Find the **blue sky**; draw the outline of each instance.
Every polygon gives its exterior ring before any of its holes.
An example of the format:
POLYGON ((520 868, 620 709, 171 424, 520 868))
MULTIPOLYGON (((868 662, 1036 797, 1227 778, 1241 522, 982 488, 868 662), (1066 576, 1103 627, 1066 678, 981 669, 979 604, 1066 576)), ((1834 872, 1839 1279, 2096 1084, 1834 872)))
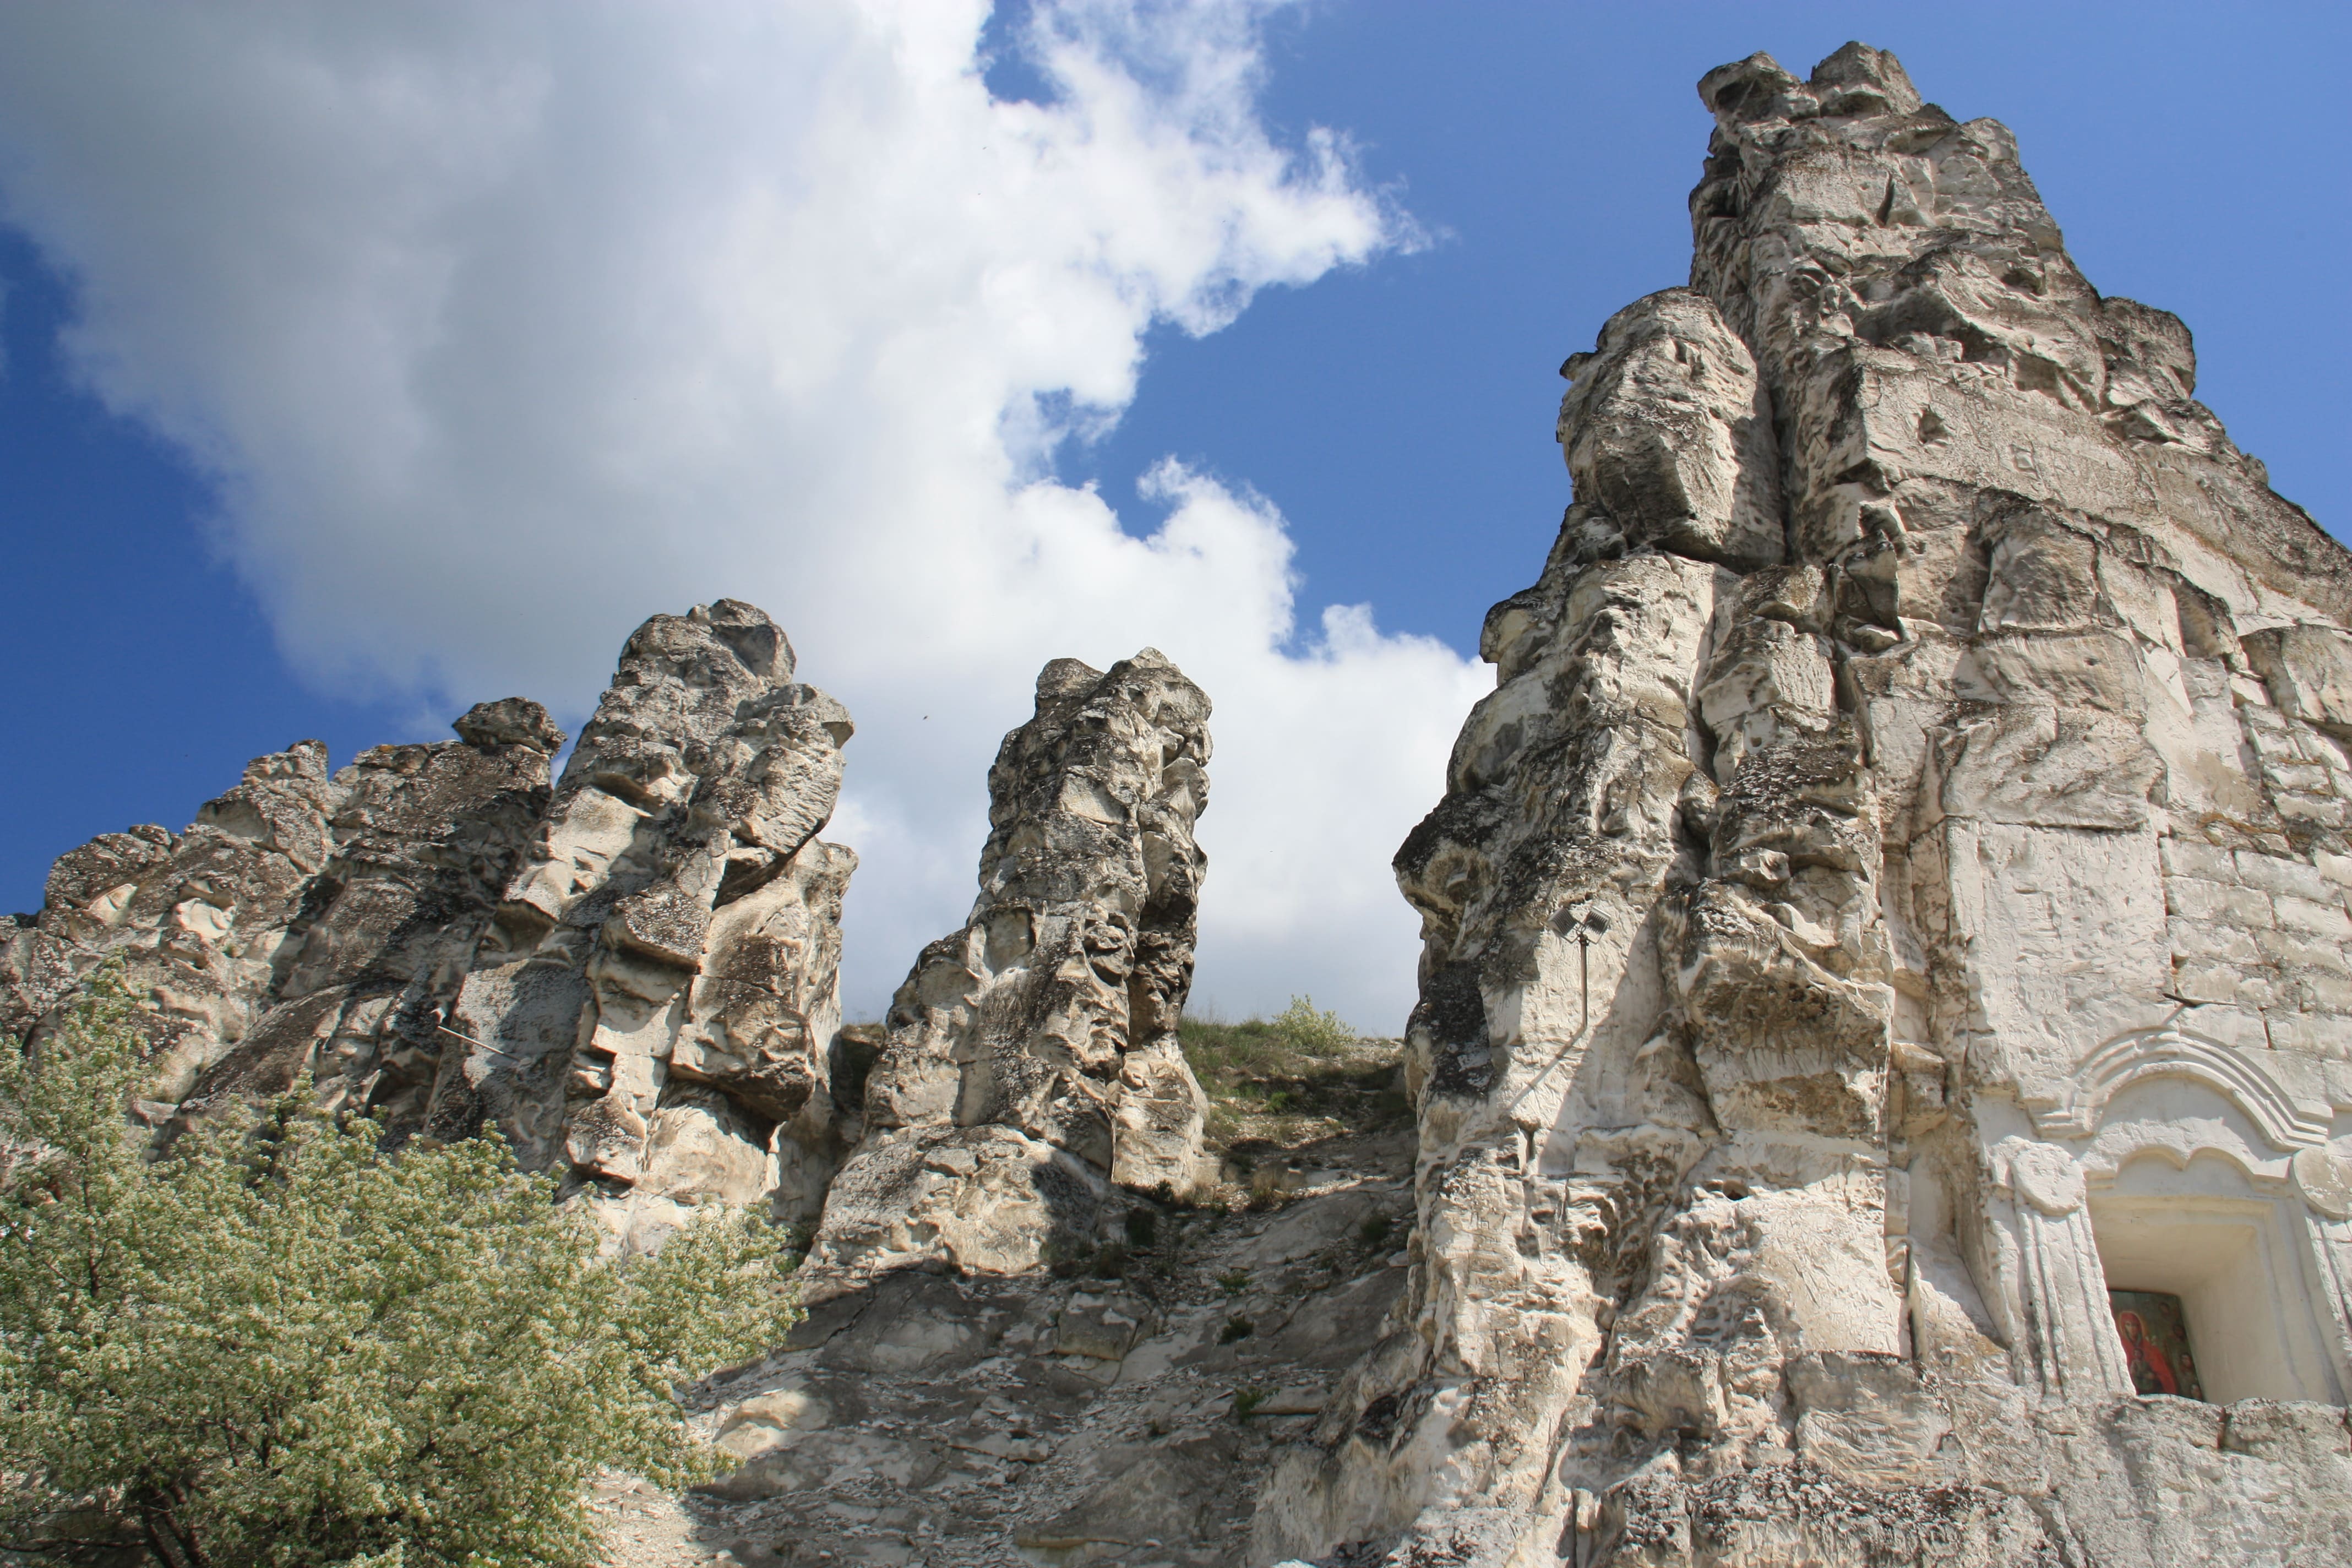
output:
POLYGON ((1852 37, 1895 50, 1927 98, 1964 120, 1985 114, 2008 123, 2076 259, 2098 288, 2177 311, 2197 336, 2201 395, 2272 471, 2275 487, 2343 536, 2352 519, 2351 179, 2330 151, 2338 115, 2334 64, 2352 38, 2346 10, 2322 6, 1431 5, 1388 3, 1314 5, 1272 28, 1270 114, 1280 123, 1344 126, 1360 141, 1370 177, 1396 181, 1413 216, 1443 237, 1430 249, 1261 297, 1234 329, 1200 340, 1163 331, 1134 407, 1112 438, 1065 465, 1111 488, 1167 450, 1256 485, 1284 508, 1316 594, 1378 604, 1383 624, 1472 646, 1484 608, 1529 578, 1565 498, 1565 476, 1547 433, 1560 388, 1556 366, 1622 303, 1687 277, 1690 238, 1686 205, 1709 130, 1693 87, 1706 69, 1760 47, 1800 74, 1852 37))
POLYGON ((866 859, 850 902, 851 1006, 866 1012, 969 900, 985 762, 1044 655, 1116 658, 1147 635, 1168 643, 1221 701, 1202 993, 1230 1013, 1311 990, 1370 1027, 1395 1028, 1411 988, 1412 926, 1383 871, 1401 828, 1438 796, 1444 745, 1479 679, 1466 664, 1485 606, 1532 579, 1568 493, 1551 427, 1559 363, 1622 304, 1686 277, 1686 211, 1709 130, 1692 87, 1704 69, 1761 47, 1801 73, 1850 37, 1895 50, 1931 101, 2003 121, 2095 284, 2179 312, 2198 336, 2201 395, 2290 497, 2340 535, 2352 510, 2346 181, 2336 152, 2343 13, 2286 6, 1435 5, 1332 0, 1279 9, 1055 7, 1055 57, 1026 8, 922 33, 949 68, 984 49, 996 98, 934 110, 889 74, 903 61, 812 0, 786 25, 715 4, 690 27, 656 8, 417 9, 401 32, 298 28, 272 10, 0 17, 0 489, 10 647, 0 903, 33 909, 48 859, 95 833, 145 820, 180 826, 256 752, 319 735, 340 761, 376 741, 426 738, 467 702, 521 689, 577 723, 635 619, 731 591, 763 602, 793 628, 806 678, 844 695, 862 721, 842 832, 866 859), (989 436, 984 416, 1072 405, 1092 416, 1061 439, 989 436), (785 214, 740 274, 705 265, 756 209, 742 189, 785 214), (429 117, 371 94, 391 60, 443 100, 429 117), (348 101, 261 65, 309 49, 348 101), (1316 127, 1345 138, 1339 173, 1311 182, 1316 127), (827 114, 888 151, 856 165, 827 114), (636 448, 638 393, 670 423, 636 448), (755 378, 728 379, 772 314, 755 378), (1027 310, 1034 325, 976 331, 971 320, 1027 310), (1004 174, 1003 141, 1043 149, 1004 174), (957 553, 1012 533, 1004 557, 957 553))

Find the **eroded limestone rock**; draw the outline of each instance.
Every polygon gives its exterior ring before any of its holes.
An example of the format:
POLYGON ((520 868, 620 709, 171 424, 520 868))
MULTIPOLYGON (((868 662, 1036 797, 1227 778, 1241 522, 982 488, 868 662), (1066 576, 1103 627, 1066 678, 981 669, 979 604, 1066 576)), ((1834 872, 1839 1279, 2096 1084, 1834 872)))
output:
POLYGON ((1035 1268, 1053 1245, 1091 1243, 1124 1211, 1119 1188, 1176 1196, 1215 1176, 1201 1144, 1205 1101, 1178 1046, 1177 1026, 1192 976, 1197 899, 1205 859, 1192 833, 1207 795, 1209 699, 1161 655, 1150 648, 1102 673, 1074 659, 1055 660, 1039 675, 1034 718, 1008 734, 989 775, 992 832, 980 859, 981 892, 965 926, 926 948, 892 1003, 888 1043, 866 1084, 866 1137, 830 1194, 814 1261, 821 1268, 880 1269, 926 1258, 991 1274, 1035 1268))
POLYGON ((1854 44, 1800 80, 1762 55, 1708 74, 1699 89, 1717 125, 1694 212, 1693 279, 1612 317, 1593 353, 1570 358, 1559 432, 1576 495, 1538 583, 1491 612, 1481 642, 1498 680, 1461 732, 1444 799, 1397 855, 1399 883, 1425 921, 1421 999, 1410 1028, 1422 1131, 1412 1275, 1385 1331, 1280 1463, 1257 1511, 1254 1561, 1296 1555, 1353 1564, 2166 1563, 2185 1555, 2314 1564, 2351 1560, 2352 1237, 2337 1178, 2352 1169, 2352 557, 2280 497, 2200 403, 2189 331, 2163 310, 2099 296, 2071 261, 2003 127, 1926 105, 1892 56, 1854 44), (2110 1313, 2109 1289, 2179 1296, 2198 1365, 2158 1370, 2110 1313), (2198 1374, 2210 1405, 2165 1392, 2198 1374))
POLYGON ((36 1041, 54 1010, 99 963, 114 958, 146 1009, 154 1074, 141 1113, 155 1123, 202 1114, 226 1097, 266 1098, 313 1073, 329 1102, 373 1110, 396 1138, 416 1130, 449 1038, 439 1028, 443 1011, 463 984, 475 943, 548 798, 549 757, 564 741, 538 704, 513 699, 476 707, 456 723, 460 742, 374 747, 330 777, 324 745, 308 741, 250 763, 241 784, 206 805, 182 835, 148 826, 102 837, 55 862, 39 914, 16 918, 5 949, 8 988, 0 1030, 36 1041))
POLYGON ((725 600, 641 626, 552 795, 549 762, 565 740, 539 705, 517 698, 478 706, 456 722, 459 742, 373 748, 329 778, 324 746, 310 741, 259 761, 181 836, 148 826, 102 837, 57 861, 44 910, 5 931, 4 1028, 28 1037, 95 964, 112 955, 148 1005, 157 1054, 149 1120, 179 1124, 227 1102, 281 1093, 309 1071, 326 1102, 382 1115, 391 1135, 467 1136, 493 1118, 531 1169, 557 1168, 630 1245, 653 1245, 679 1206, 703 1201, 770 1205, 780 1218, 813 1218, 845 1139, 835 1098, 840 904, 855 857, 815 837, 835 805, 849 717, 830 697, 793 680, 793 654, 780 628, 753 606, 725 600))
POLYGON ((682 1205, 770 1202, 780 1218, 813 1218, 839 1152, 831 1068, 838 1026, 839 907, 856 857, 816 837, 837 801, 849 715, 823 691, 793 681, 794 657, 781 629, 756 607, 723 599, 683 616, 655 616, 628 639, 615 678, 581 736, 544 819, 500 900, 446 1026, 463 1042, 436 1083, 428 1126, 440 1136, 461 1136, 493 1120, 528 1166, 565 1169, 632 1246, 656 1239, 682 1205))

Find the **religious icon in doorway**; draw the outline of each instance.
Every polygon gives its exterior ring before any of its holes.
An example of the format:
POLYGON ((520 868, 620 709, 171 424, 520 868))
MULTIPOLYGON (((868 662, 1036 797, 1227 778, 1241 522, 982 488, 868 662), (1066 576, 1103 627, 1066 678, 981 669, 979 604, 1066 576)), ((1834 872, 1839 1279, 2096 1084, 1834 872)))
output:
POLYGON ((2142 1394, 2168 1394, 2200 1400, 2204 1397, 2190 1349, 2180 1299, 2176 1295, 2147 1291, 2109 1290, 2111 1307, 2136 1392, 2142 1394))

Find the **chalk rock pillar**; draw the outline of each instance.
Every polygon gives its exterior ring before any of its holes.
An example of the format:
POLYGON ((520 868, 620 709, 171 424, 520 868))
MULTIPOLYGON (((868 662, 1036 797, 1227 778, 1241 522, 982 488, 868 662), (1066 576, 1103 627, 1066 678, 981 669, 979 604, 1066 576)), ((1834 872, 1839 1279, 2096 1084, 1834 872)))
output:
POLYGON ((992 1273, 1032 1268, 1055 1240, 1086 1241, 1118 1210, 1116 1187, 1177 1196, 1215 1177, 1202 1143, 1206 1101, 1179 1047, 1177 1029, 1192 970, 1197 904, 1205 862, 1192 827, 1207 799, 1209 699, 1163 656, 1149 648, 1101 673, 1073 658, 1050 662, 1037 679, 1035 716, 1006 737, 989 775, 991 833, 981 857, 980 894, 963 928, 927 946, 891 1004, 888 1041, 866 1086, 866 1137, 834 1185, 814 1257, 818 1265, 876 1269, 930 1258, 992 1273))
POLYGON ((509 883, 446 1026, 466 1044, 439 1078, 428 1128, 442 1136, 462 1135, 493 1120, 528 1166, 559 1168, 630 1245, 653 1244, 681 1207, 703 1201, 772 1204, 780 1218, 813 1217, 835 1159, 831 1062, 838 1024, 839 905, 856 858, 816 837, 835 808, 851 720, 837 701, 793 679, 794 657, 782 629, 753 605, 723 600, 648 620, 626 642, 616 675, 576 747, 533 846, 509 883))

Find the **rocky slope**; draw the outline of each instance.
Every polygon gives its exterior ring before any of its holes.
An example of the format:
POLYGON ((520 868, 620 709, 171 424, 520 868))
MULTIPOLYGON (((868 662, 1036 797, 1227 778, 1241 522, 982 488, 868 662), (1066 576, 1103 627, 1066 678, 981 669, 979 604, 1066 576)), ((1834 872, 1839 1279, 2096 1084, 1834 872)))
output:
POLYGON ((1258 1487, 1276 1454, 1308 1436, 1336 1379, 1378 1331, 1406 1277, 1398 1244, 1411 1220, 1409 1136, 1339 1134, 1289 1147, 1283 1201, 1253 1209, 1235 1187, 1199 1206, 1135 1203, 1108 1244, 1076 1248, 1047 1267, 1013 1273, 899 1268, 840 1289, 811 1272, 812 1313, 782 1352, 698 1394, 706 1431, 741 1468, 672 1515, 667 1542, 642 1561, 683 1563, 725 1550, 746 1568, 828 1563, 1034 1568, 1034 1563, 1155 1563, 1208 1568, 1246 1561, 1258 1487))
POLYGON ((1410 1041, 1422 1125, 1412 1268, 1399 1308, 1265 1493, 1251 1555, 1402 1564, 2122 1563, 2352 1561, 2346 1205, 2352 1142, 2351 860, 2352 558, 2285 500, 2197 402, 2189 331, 2165 311, 2099 295, 2067 257, 2003 127, 1925 105, 1893 57, 1852 44, 1801 81, 1761 55, 1708 74, 1699 89, 1717 125, 1694 211, 1693 279, 1623 309, 1568 363, 1559 431, 1576 495, 1538 584, 1494 608, 1481 639, 1498 682, 1463 729, 1442 802, 1396 858, 1427 937, 1410 1041), (2136 1392, 2186 1378, 2119 1339, 2110 1289, 2178 1295, 2213 1403, 2136 1392))

